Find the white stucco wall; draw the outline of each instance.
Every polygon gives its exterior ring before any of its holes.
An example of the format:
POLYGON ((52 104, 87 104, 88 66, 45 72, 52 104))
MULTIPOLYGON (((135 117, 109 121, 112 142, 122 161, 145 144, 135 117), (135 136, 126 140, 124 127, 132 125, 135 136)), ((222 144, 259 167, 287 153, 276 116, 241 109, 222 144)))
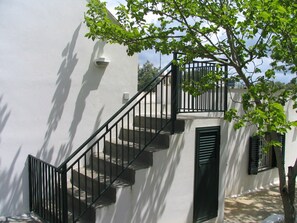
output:
POLYGON ((134 96, 137 86, 137 56, 127 57, 125 47, 94 42, 84 37, 87 30, 83 21, 86 1, 76 0, 53 0, 49 1, 39 0, 5 0, 0 2, 0 216, 8 216, 28 212, 28 181, 26 160, 29 153, 55 165, 60 163, 115 112, 123 103, 123 93, 128 92, 134 96), (94 67, 93 60, 104 55, 110 62, 106 69, 94 67))
MULTIPOLYGON (((222 158, 226 165, 226 171, 223 178, 225 182, 226 196, 234 196, 245 193, 265 187, 268 187, 269 185, 278 183, 278 173, 277 168, 260 172, 256 175, 248 175, 249 138, 255 131, 255 127, 246 127, 236 131, 232 128, 234 123, 225 123, 228 137, 227 149, 228 154, 223 154, 222 158)), ((293 128, 286 134, 285 151, 286 149, 285 162, 286 170, 287 172, 287 167, 293 165, 297 156, 297 150, 296 152, 297 142, 296 140, 297 136, 297 128, 293 128)), ((287 116, 292 121, 297 119, 297 113, 292 108, 291 102, 286 105, 287 116)), ((242 92, 245 91, 242 89, 230 89, 232 98, 238 101, 242 92)), ((229 99, 229 107, 237 107, 241 105, 229 99)))
MULTIPOLYGON (((219 193, 219 204, 218 217, 209 221, 219 223, 223 222, 224 214, 224 201, 225 197, 237 195, 268 186, 273 183, 277 182, 278 177, 276 168, 253 175, 248 175, 248 152, 249 138, 255 130, 253 127, 243 128, 236 131, 233 128, 233 123, 229 123, 224 120, 222 113, 212 113, 208 114, 180 114, 178 117, 186 120, 185 132, 171 136, 169 149, 155 153, 153 166, 148 169, 137 171, 134 185, 120 189, 117 194, 117 200, 115 204, 97 210, 97 222, 128 223, 170 223, 174 222, 183 223, 193 223, 193 217, 194 186, 195 172, 195 131, 198 127, 221 126, 220 160, 219 193)), ((286 166, 291 165, 296 158, 296 148, 297 144, 296 139, 297 131, 293 129, 286 136, 286 166)), ((236 100, 240 100, 240 95, 243 90, 231 90, 229 96, 236 100)), ((296 113, 289 109, 290 116, 293 120, 297 118, 296 113)), ((238 106, 240 105, 229 99, 229 106, 238 106)))
MULTIPOLYGON (((190 117, 182 117, 187 119, 184 133, 178 134, 171 135, 169 149, 154 153, 153 166, 147 169, 136 171, 135 184, 130 187, 120 188, 117 194, 117 199, 116 203, 103 208, 97 209, 96 223, 151 223, 189 223, 193 222, 193 204, 194 180, 195 148, 195 133, 197 127, 218 126, 222 125, 222 119, 218 118, 206 119, 198 119, 190 117)), ((226 143, 225 139, 221 139, 221 146, 226 143)), ((222 203, 224 199, 220 199, 220 207, 223 207, 222 203)), ((224 197, 223 191, 219 197, 224 197)), ((218 219, 223 219, 222 214, 218 219)), ((221 154, 225 152, 221 149, 221 154)))

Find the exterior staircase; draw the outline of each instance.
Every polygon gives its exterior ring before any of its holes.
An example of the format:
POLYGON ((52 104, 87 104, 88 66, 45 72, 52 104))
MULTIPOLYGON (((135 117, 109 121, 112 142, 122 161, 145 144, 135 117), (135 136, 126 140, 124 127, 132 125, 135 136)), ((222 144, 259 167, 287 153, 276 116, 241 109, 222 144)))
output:
MULTIPOLYGON (((82 207, 87 206, 92 200, 90 195, 98 188, 104 188, 105 184, 115 177, 113 174, 116 174, 122 167, 122 163, 128 164, 133 158, 133 154, 137 153, 141 147, 139 143, 151 137, 151 131, 155 131, 159 128, 158 123, 163 120, 160 118, 151 119, 147 117, 136 117, 133 123, 134 132, 130 129, 124 128, 120 130, 119 137, 110 141, 106 139, 104 150, 98 154, 94 152, 90 158, 89 165, 79 170, 81 171, 74 170, 73 178, 71 180, 68 184, 68 203, 73 205, 73 210, 75 211, 69 213, 69 222, 73 222, 76 217, 78 217, 72 214, 81 212, 82 207), (131 138, 128 139, 129 136, 136 135, 131 140, 135 142, 130 144, 131 138), (109 161, 107 166, 104 166, 105 160, 109 161), (152 123, 147 126, 145 126, 145 123, 152 123), (104 178, 104 171, 106 172, 106 176, 104 178), (117 146, 118 144, 122 145, 121 147, 117 146), (75 196, 71 197, 74 192, 75 196)), ((143 151, 123 172, 112 185, 112 186, 105 191, 104 195, 93 204, 80 218, 80 222, 95 222, 96 216, 96 209, 104 207, 116 202, 116 194, 118 189, 124 187, 131 187, 135 182, 136 171, 148 168, 153 165, 153 153, 167 149, 171 146, 169 144, 171 133, 171 124, 169 124, 143 151)), ((183 120, 177 120, 175 129, 178 134, 184 131, 185 121, 183 120)))
MULTIPOLYGON (((213 89, 198 96, 193 96, 182 90, 182 82, 192 80, 199 81, 200 75, 204 75, 208 72, 227 72, 227 68, 219 66, 215 63, 204 61, 192 61, 180 69, 172 62, 162 69, 158 75, 141 91, 134 96, 62 163, 57 167, 50 164, 33 156, 29 155, 28 159, 29 175, 29 189, 30 210, 46 221, 59 223, 76 222, 94 222, 96 218, 96 209, 107 206, 116 202, 117 192, 120 188, 129 187, 135 183, 136 172, 150 167, 154 164, 153 154, 169 148, 171 134, 184 131, 184 121, 176 119, 177 113, 194 112, 221 112, 226 110, 227 104, 227 83, 223 80, 218 81, 213 89)), ((176 53, 173 60, 177 60, 176 53)))

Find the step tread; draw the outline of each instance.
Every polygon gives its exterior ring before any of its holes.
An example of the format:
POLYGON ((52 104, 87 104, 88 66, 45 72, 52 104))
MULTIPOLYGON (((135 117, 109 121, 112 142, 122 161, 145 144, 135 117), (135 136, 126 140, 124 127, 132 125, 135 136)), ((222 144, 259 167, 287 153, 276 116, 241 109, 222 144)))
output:
MULTIPOLYGON (((123 162, 124 166, 126 166, 128 165, 128 161, 124 159, 118 158, 118 161, 115 160, 117 160, 116 157, 108 155, 100 152, 98 157, 98 153, 94 153, 93 156, 100 159, 100 160, 104 160, 104 156, 105 156, 105 160, 109 162, 111 161, 112 164, 121 166, 123 162)), ((149 165, 147 163, 140 161, 136 159, 128 166, 129 169, 136 170, 144 169, 149 167, 149 165)))
POLYGON ((157 129, 158 130, 151 128, 147 128, 135 126, 130 126, 126 127, 128 126, 125 127, 124 125, 123 129, 126 130, 130 130, 130 131, 134 130, 139 132, 140 130, 140 132, 151 133, 149 132, 155 133, 159 131, 161 132, 158 133, 161 135, 171 135, 171 132, 170 131, 165 129, 163 130, 161 130, 161 131, 157 129))
MULTIPOLYGON (((103 173, 99 173, 95 170, 91 171, 93 170, 91 168, 87 167, 82 167, 80 173, 80 174, 85 175, 85 173, 87 177, 91 179, 98 180, 98 176, 100 179, 100 183, 103 184, 104 184, 104 180, 106 180, 106 182, 110 182, 110 176, 108 175, 106 175, 106 179, 104 179, 104 175, 103 173), (93 171, 93 176, 92 178, 92 173, 93 171)), ((113 182, 112 187, 116 188, 119 187, 124 187, 131 186, 131 183, 128 181, 124 179, 119 178, 113 182)), ((74 171, 78 172, 75 168, 74 171)))
MULTIPOLYGON (((79 188, 69 182, 67 185, 67 193, 70 195, 72 195, 72 187, 73 189, 73 193, 74 197, 78 200, 79 198, 80 197, 80 201, 83 203, 87 203, 88 204, 92 203, 92 195, 89 193, 85 194, 87 193, 83 190, 79 190, 79 188), (80 196, 78 195, 80 194, 80 196)), ((102 196, 93 204, 95 208, 96 207, 101 207, 110 205, 114 203, 112 200, 107 197, 103 196, 102 196)))
MULTIPOLYGON (((123 145, 125 147, 133 148, 137 150, 139 150, 140 146, 140 144, 135 142, 136 143, 126 141, 126 140, 117 139, 114 139, 110 140, 106 140, 106 142, 113 144, 119 144, 119 146, 123 145)), ((160 145, 149 144, 143 151, 148 152, 153 152, 151 153, 157 152, 159 151, 168 149, 167 147, 160 145)))

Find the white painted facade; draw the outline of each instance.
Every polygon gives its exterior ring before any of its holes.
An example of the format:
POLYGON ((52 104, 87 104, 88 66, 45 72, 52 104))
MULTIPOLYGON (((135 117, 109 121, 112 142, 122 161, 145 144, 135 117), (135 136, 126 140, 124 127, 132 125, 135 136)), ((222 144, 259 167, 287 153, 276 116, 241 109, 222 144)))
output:
POLYGON ((126 48, 118 45, 108 45, 101 42, 94 42, 84 37, 87 30, 83 22, 87 1, 75 0, 53 0, 49 1, 39 0, 5 0, 0 2, 0 216, 9 216, 29 212, 28 199, 28 177, 26 160, 29 153, 55 165, 59 164, 113 114, 124 104, 123 95, 125 91, 134 96, 137 89, 137 55, 129 58, 126 53, 126 48), (103 56, 110 61, 106 68, 95 67, 93 61, 103 56))
MULTIPOLYGON (((155 153, 153 166, 148 169, 140 170, 136 172, 135 182, 134 186, 122 188, 118 191, 116 203, 104 208, 97 209, 97 223, 106 223, 110 222, 115 223, 193 223, 194 182, 195 176, 195 158, 196 128, 203 127, 207 127, 220 126, 221 130, 219 184, 219 204, 218 217, 207 222, 223 223, 224 215, 224 201, 225 197, 235 196, 269 186, 278 182, 278 174, 276 168, 259 173, 256 175, 248 175, 249 138, 256 129, 249 127, 234 131, 232 123, 225 121, 222 113, 202 113, 200 114, 179 114, 178 118, 186 120, 185 131, 171 136, 169 149, 155 153)), ((297 129, 292 129, 286 136, 286 170, 289 165, 293 165, 296 158, 297 134, 297 129)), ((239 99, 244 90, 240 89, 231 89, 228 95, 232 95, 232 99, 239 99)), ((297 119, 295 111, 288 109, 288 113, 292 121, 297 119)), ((229 107, 239 106, 228 99, 229 107)))
MULTIPOLYGON (((122 96, 129 94, 131 98, 136 92, 137 84, 137 57, 127 57, 125 47, 94 42, 83 37, 87 31, 83 22, 86 1, 70 0, 57 1, 15 0, 0 1, 0 216, 9 216, 29 212, 28 197, 28 179, 26 159, 31 154, 54 165, 58 165, 113 114, 125 101, 122 96), (94 59, 104 57, 110 61, 106 68, 94 67, 94 59)), ((138 171, 133 186, 120 189, 117 194, 117 203, 98 210, 97 223, 190 223, 193 219, 194 172, 195 154, 195 131, 197 127, 221 126, 219 197, 219 207, 218 218, 212 221, 223 222, 224 196, 233 196, 266 186, 277 181, 277 172, 275 168, 252 176, 248 174, 248 139, 255 129, 243 128, 234 132, 232 124, 224 121, 221 114, 212 113, 195 115, 178 115, 186 121, 185 132, 172 136, 169 149, 154 154, 154 164, 151 168, 138 171)), ((296 145, 297 131, 293 128, 286 136, 286 166, 292 165, 296 157, 296 145)), ((235 90, 228 94, 238 99, 242 90, 235 90)), ((294 111, 288 110, 289 118, 296 121, 297 116, 294 111)), ((229 107, 238 105, 229 100, 229 107)))

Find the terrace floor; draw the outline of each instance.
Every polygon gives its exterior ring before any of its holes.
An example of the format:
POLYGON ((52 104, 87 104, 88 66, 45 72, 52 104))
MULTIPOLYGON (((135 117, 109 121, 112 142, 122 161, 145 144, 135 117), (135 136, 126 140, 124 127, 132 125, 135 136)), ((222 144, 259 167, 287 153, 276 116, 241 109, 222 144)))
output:
MULTIPOLYGON (((278 190, 278 186, 274 186, 269 189, 265 189, 254 192, 240 196, 232 198, 225 198, 225 214, 224 223, 257 223, 261 222, 266 218, 272 214, 283 214, 282 207, 281 199, 278 190)), ((0 223, 16 222, 20 223, 20 222, 24 223, 31 222, 37 223, 42 222, 33 216, 29 215, 22 215, 24 216, 13 217, 4 219, 0 219, 0 223)), ((296 196, 297 194, 297 187, 296 189, 296 196)))

